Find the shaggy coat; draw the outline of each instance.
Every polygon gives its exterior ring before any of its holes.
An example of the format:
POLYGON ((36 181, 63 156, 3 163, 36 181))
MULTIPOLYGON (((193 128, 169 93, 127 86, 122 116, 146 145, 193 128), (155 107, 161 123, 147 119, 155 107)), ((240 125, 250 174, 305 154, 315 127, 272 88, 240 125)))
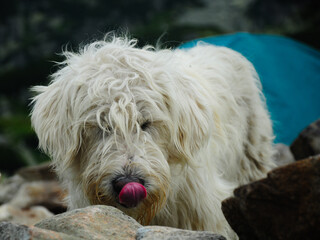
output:
POLYGON ((263 177, 273 167, 271 142, 273 137, 271 124, 261 92, 258 77, 252 64, 238 53, 229 49, 201 43, 192 49, 159 50, 149 46, 140 49, 136 47, 136 41, 118 37, 92 43, 81 49, 79 53, 64 52, 66 60, 61 63, 61 67, 52 77, 51 83, 47 86, 38 86, 33 89, 37 95, 33 98, 32 124, 39 138, 40 146, 52 159, 56 172, 69 193, 67 201, 70 210, 96 204, 110 205, 117 207, 143 224, 154 224, 194 230, 207 230, 222 234, 229 239, 237 238, 224 218, 221 208, 221 201, 230 196, 235 187, 263 177), (119 176, 126 177, 142 184, 147 192, 147 197, 136 206, 129 208, 119 204, 118 194, 114 190, 114 182, 119 176))

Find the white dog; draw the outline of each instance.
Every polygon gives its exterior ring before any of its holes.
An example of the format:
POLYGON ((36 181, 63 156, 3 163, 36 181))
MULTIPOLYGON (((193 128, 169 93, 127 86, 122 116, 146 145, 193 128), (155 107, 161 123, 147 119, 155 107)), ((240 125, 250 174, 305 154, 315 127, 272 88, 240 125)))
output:
POLYGON ((148 46, 141 49, 136 47, 136 40, 129 40, 124 37, 111 37, 111 39, 92 43, 86 46, 78 53, 65 52, 66 59, 61 65, 61 69, 53 75, 53 79, 49 86, 38 86, 34 88, 38 95, 34 99, 32 122, 39 139, 40 147, 51 156, 54 165, 59 176, 69 191, 68 204, 70 209, 79 208, 95 204, 111 205, 120 209, 143 224, 154 224, 194 230, 209 230, 223 235, 229 238, 237 238, 225 219, 221 210, 221 201, 232 195, 232 190, 237 186, 262 177, 273 167, 271 142, 273 138, 271 123, 261 94, 259 81, 253 66, 241 55, 227 48, 201 44, 187 50, 158 50, 148 46))

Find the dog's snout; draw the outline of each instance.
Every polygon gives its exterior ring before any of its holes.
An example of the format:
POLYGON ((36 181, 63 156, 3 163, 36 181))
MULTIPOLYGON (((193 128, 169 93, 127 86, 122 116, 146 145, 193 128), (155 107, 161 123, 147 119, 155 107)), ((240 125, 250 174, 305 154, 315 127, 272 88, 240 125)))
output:
POLYGON ((124 186, 129 183, 132 182, 136 182, 141 184, 144 185, 144 180, 138 177, 130 176, 118 176, 120 177, 116 177, 112 182, 112 184, 114 191, 118 194, 119 194, 124 186))

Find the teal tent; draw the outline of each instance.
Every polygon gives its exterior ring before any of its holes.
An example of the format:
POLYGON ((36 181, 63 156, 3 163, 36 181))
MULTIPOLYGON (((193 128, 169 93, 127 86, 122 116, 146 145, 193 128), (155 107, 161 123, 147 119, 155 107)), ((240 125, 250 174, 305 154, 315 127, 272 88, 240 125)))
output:
POLYGON ((266 35, 243 33, 234 34, 198 39, 181 45, 180 48, 190 48, 196 45, 200 41, 215 45, 228 47, 239 52, 252 62, 258 72, 263 88, 263 92, 266 98, 268 109, 271 115, 275 136, 275 142, 290 145, 292 142, 303 129, 312 122, 320 118, 320 52, 305 45, 285 37, 270 35, 266 35))

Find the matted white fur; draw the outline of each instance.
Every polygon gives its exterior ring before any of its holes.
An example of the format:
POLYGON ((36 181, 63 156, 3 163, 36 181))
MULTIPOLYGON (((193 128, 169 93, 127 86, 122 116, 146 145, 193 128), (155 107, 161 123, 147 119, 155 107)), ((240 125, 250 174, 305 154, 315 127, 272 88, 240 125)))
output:
POLYGON ((98 41, 86 46, 78 53, 64 52, 66 58, 59 71, 52 75, 52 82, 47 86, 33 87, 37 94, 33 99, 32 124, 39 138, 40 146, 52 158, 56 171, 69 193, 68 205, 70 209, 79 208, 94 204, 103 204, 117 207, 144 224, 154 224, 194 230, 209 230, 223 235, 230 239, 236 238, 225 219, 221 210, 221 201, 232 195, 233 189, 237 186, 262 177, 273 167, 271 142, 273 138, 271 124, 260 89, 260 84, 256 73, 251 63, 238 53, 226 48, 203 44, 199 44, 192 49, 158 50, 148 46, 141 49, 136 47, 136 40, 109 36, 108 40, 98 41), (147 198, 136 207, 127 209, 118 203, 118 197, 113 188, 113 181, 118 176, 130 176, 142 182, 147 190, 147 198))

